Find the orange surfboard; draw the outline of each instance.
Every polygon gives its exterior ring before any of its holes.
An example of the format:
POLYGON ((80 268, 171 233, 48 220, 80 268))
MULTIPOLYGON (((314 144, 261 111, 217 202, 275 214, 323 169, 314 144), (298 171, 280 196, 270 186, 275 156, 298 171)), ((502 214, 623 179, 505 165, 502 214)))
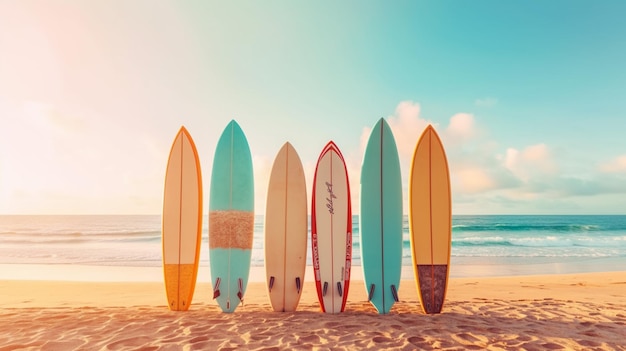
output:
POLYGON ((162 242, 164 277, 169 310, 183 311, 189 309, 193 297, 198 269, 202 226, 202 184, 199 158, 194 142, 185 127, 181 127, 173 143, 170 153, 166 172, 162 220, 162 242))
POLYGON ((422 134, 415 149, 410 173, 409 186, 409 214, 410 236, 414 272, 421 304, 425 313, 440 313, 445 299, 449 273, 451 246, 451 196, 448 164, 444 149, 440 139, 433 127, 429 125, 422 134))

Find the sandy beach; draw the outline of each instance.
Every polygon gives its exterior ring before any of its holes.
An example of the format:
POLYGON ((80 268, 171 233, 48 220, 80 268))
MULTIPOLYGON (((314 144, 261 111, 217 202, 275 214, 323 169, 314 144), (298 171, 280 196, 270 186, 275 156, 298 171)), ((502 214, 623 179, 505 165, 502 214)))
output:
POLYGON ((210 297, 210 285, 202 282, 198 285, 191 310, 187 312, 171 312, 166 308, 163 284, 156 282, 88 282, 0 280, 0 350, 281 350, 336 350, 381 349, 411 350, 430 349, 459 350, 463 349, 584 350, 626 350, 626 271, 620 272, 582 274, 451 279, 443 312, 438 315, 422 314, 413 280, 403 280, 399 290, 401 302, 396 304, 389 315, 378 315, 367 300, 362 280, 352 281, 346 312, 337 316, 320 313, 313 282, 306 282, 298 311, 293 313, 279 313, 271 311, 263 282, 251 282, 248 286, 244 305, 231 314, 222 313, 210 297))

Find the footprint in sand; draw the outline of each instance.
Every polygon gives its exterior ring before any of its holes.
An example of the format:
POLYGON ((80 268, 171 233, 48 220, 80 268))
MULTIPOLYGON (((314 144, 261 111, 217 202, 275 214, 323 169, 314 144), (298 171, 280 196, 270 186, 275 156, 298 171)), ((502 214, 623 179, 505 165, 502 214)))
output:
POLYGON ((316 335, 312 334, 307 336, 302 336, 298 338, 299 343, 300 342, 314 344, 319 344, 321 341, 320 337, 316 335))
POLYGON ((577 340, 577 343, 584 347, 599 347, 601 344, 597 342, 590 340, 586 340, 582 339, 584 340, 577 340))
POLYGON ((412 336, 414 337, 410 337, 406 340, 410 343, 415 345, 420 344, 425 342, 425 339, 421 337, 417 336, 412 336))
POLYGON ((553 343, 545 343, 541 345, 544 349, 555 350, 565 349, 565 347, 559 344, 553 343))
POLYGON ((523 349, 528 351, 541 350, 556 350, 565 349, 565 347, 561 345, 554 343, 545 343, 533 342, 531 343, 526 343, 520 346, 522 350, 523 349))
POLYGON ((374 339, 371 340, 376 343, 388 343, 392 341, 393 341, 393 339, 386 337, 380 336, 372 338, 374 339))

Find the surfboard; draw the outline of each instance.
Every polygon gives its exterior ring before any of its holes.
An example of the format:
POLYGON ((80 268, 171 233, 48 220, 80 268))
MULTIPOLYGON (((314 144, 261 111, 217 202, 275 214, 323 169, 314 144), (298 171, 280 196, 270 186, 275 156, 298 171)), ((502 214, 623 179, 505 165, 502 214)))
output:
POLYGON ((281 312, 290 311, 295 311, 301 297, 306 266, 308 221, 306 185, 304 171, 299 157, 293 146, 287 142, 281 148, 274 161, 270 176, 267 195, 265 222, 265 259, 267 290, 273 310, 281 312))
POLYGON ((340 151, 331 140, 323 149, 318 159, 313 182, 311 220, 312 248, 312 257, 317 293, 322 311, 329 313, 338 313, 344 311, 349 289, 352 248, 352 219, 349 183, 347 171, 344 159, 340 151))
POLYGON ((213 162, 210 190, 209 219, 209 249, 210 268, 213 287, 213 297, 217 302, 223 312, 234 312, 238 305, 243 302, 248 280, 250 269, 254 222, 254 188, 252 158, 246 137, 239 125, 233 120, 225 128, 218 141, 213 162))
POLYGON ((414 271, 418 293, 424 313, 440 313, 445 299, 450 265, 451 241, 451 196, 449 172, 447 161, 444 149, 440 139, 433 127, 429 125, 422 134, 417 144, 412 161, 409 184, 409 220, 411 245, 414 271))
POLYGON ((202 226, 202 184, 200 163, 195 145, 188 131, 182 126, 176 136, 170 151, 166 171, 162 218, 162 257, 164 272, 164 279, 169 310, 182 311, 188 310, 191 304, 195 288, 198 269, 202 226))
POLYGON ((366 147, 361 170, 360 211, 360 241, 362 264, 365 285, 369 301, 381 315, 389 312, 394 303, 398 301, 398 290, 401 276, 402 254, 402 190, 400 164, 396 144, 391 129, 382 117, 375 125, 371 133, 366 147))

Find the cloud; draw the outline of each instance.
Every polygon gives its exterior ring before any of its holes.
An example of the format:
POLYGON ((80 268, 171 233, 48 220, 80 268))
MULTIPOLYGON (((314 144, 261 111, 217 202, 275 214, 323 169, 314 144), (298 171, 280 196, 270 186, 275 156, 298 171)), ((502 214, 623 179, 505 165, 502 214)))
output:
POLYGON ((488 174, 487 170, 483 168, 473 166, 475 167, 462 167, 457 169, 452 176, 454 184, 454 188, 463 193, 470 194, 474 194, 484 192, 496 188, 496 182, 490 174, 488 174))
MULTIPOLYGON (((387 120, 393 131, 400 155, 403 179, 403 191, 406 208, 409 169, 415 147, 421 133, 428 124, 434 125, 442 138, 449 162, 454 213, 616 213, 615 205, 626 191, 626 154, 597 166, 596 173, 584 174, 568 174, 566 160, 569 158, 548 142, 540 142, 514 147, 507 145, 491 135, 487 127, 480 124, 480 115, 460 112, 452 115, 441 126, 424 117, 419 103, 411 101, 400 102, 392 115, 388 116, 387 120)), ((368 126, 363 128, 360 141, 361 151, 364 151, 372 127, 368 126)), ((352 184, 358 184, 359 179, 351 177, 352 184)))
MULTIPOLYGON (((432 121, 421 116, 421 107, 419 103, 411 101, 404 101, 399 103, 393 115, 387 117, 387 121, 393 132, 399 154, 403 177, 403 186, 407 188, 409 170, 415 148, 421 134, 429 124, 433 125, 439 132, 446 149, 451 170, 451 180, 456 191, 470 194, 474 194, 501 188, 507 188, 517 183, 508 172, 503 172, 502 168, 494 157, 493 142, 482 138, 483 134, 473 114, 465 113, 457 113, 451 116, 446 126, 442 127, 432 121)), ((360 150, 364 152, 372 127, 364 127, 360 139, 360 150)))
POLYGON ((621 155, 623 156, 619 156, 608 162, 604 163, 599 166, 599 170, 604 173, 626 173, 626 155, 621 155))
POLYGON ((557 173, 558 168, 547 145, 543 143, 532 145, 520 151, 514 148, 508 148, 503 161, 503 166, 521 180, 528 183, 532 178, 543 175, 553 175, 557 173))
POLYGON ((475 101, 475 105, 481 107, 491 107, 495 106, 498 102, 499 101, 495 98, 491 97, 486 97, 484 98, 476 99, 475 101))
POLYGON ((87 126, 87 121, 60 111, 55 106, 37 101, 28 101, 23 104, 23 111, 24 121, 29 124, 32 128, 41 128, 48 131, 68 133, 83 132, 87 126))
MULTIPOLYGON (((408 208, 407 200, 405 195, 408 190, 408 177, 410 165, 415 147, 423 130, 430 124, 434 123, 421 117, 421 107, 419 103, 411 101, 402 101, 397 106, 393 115, 388 116, 386 120, 392 130, 398 151, 402 177, 403 197, 404 203, 403 205, 405 213, 408 208)), ((353 213, 357 213, 359 205, 360 189, 360 169, 363 155, 372 130, 372 126, 364 126, 360 136, 360 153, 361 157, 357 160, 353 158, 347 161, 351 187, 353 209, 353 213)))
POLYGON ((7 116, 7 123, 10 128, 0 129, 0 151, 0 172, 0 213, 156 213, 160 212, 163 181, 170 140, 163 143, 156 142, 153 136, 123 128, 108 119, 88 114, 75 114, 57 106, 35 101, 1 107, 0 115, 7 116))
POLYGON ((273 165, 274 159, 265 156, 253 155, 254 186, 255 190, 255 210, 259 212, 259 214, 264 214, 267 198, 267 191, 273 165))
MULTIPOLYGON (((398 104, 394 115, 387 117, 387 121, 393 132, 396 143, 401 160, 411 158, 420 135, 429 124, 433 124, 432 122, 421 117, 421 107, 419 103, 408 101, 404 101, 398 104)), ((361 142, 363 151, 369 136, 369 131, 365 138, 365 143, 361 142)), ((363 142, 363 134, 361 139, 363 142)))
POLYGON ((474 115, 466 113, 457 113, 450 118, 449 126, 445 130, 445 135, 441 136, 451 143, 460 143, 470 141, 478 135, 478 129, 477 131, 474 115))

